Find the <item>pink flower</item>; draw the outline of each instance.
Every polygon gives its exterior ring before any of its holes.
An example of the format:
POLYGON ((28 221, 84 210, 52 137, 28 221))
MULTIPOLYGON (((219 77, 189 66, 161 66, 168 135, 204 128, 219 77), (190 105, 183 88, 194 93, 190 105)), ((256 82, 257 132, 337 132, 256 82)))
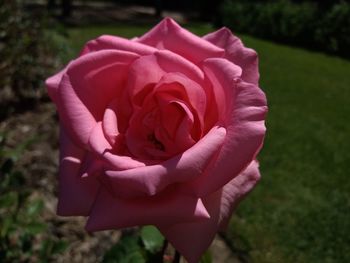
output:
POLYGON ((182 28, 168 17, 142 37, 130 40, 114 36, 102 36, 87 43, 78 58, 72 61, 61 71, 46 81, 49 94, 57 107, 61 121, 59 187, 58 214, 65 216, 88 216, 87 231, 94 231, 130 227, 138 225, 155 225, 189 262, 197 262, 202 253, 207 249, 218 230, 226 225, 234 209, 242 198, 255 186, 260 176, 255 158, 262 145, 265 132, 264 120, 267 109, 265 95, 258 86, 259 72, 256 52, 243 46, 242 42, 228 30, 224 28, 201 38, 182 28))

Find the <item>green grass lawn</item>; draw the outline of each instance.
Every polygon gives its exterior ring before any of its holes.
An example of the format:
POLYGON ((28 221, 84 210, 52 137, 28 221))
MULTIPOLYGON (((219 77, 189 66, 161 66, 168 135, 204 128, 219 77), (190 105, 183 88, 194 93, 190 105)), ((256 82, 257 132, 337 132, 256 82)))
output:
MULTIPOLYGON (((264 148, 259 157, 263 176, 260 184, 239 208, 231 223, 227 238, 236 252, 247 262, 265 263, 269 262, 278 263, 350 262, 350 91, 350 62, 337 58, 279 45, 245 36, 241 36, 246 45, 257 50, 260 58, 261 86, 267 95, 269 105, 268 130, 264 148)), ((70 44, 76 54, 85 41, 102 34, 114 34, 127 37, 134 37, 146 31, 151 27, 134 27, 122 25, 103 27, 92 27, 69 29, 70 44)), ((189 29, 198 34, 203 34, 212 30, 209 25, 192 25, 189 29)))
POLYGON ((230 237, 240 245, 240 249, 247 252, 253 262, 309 262, 350 262, 350 132, 350 62, 336 58, 270 43, 244 36, 245 43, 258 51, 260 56, 261 76, 261 87, 266 91, 269 105, 268 130, 265 146, 259 157, 263 178, 260 185, 239 209, 231 224, 230 237))

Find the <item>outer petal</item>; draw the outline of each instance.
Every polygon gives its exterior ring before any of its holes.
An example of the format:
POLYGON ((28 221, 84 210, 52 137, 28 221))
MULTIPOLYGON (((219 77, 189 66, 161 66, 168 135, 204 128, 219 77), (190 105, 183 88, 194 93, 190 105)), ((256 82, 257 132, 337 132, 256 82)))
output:
POLYGON ((184 29, 180 26, 173 20, 169 18, 166 18, 162 21, 150 31, 148 32, 137 40, 138 42, 149 45, 155 47, 159 49, 166 49, 178 54, 195 63, 197 63, 207 58, 212 57, 222 57, 224 54, 224 50, 208 42, 184 29))
POLYGON ((148 55, 154 53, 157 49, 144 44, 133 41, 123 38, 115 36, 107 35, 102 35, 96 39, 89 41, 84 47, 80 55, 84 55, 88 53, 103 50, 109 49, 114 50, 119 50, 132 52, 141 55, 148 55))
POLYGON ((201 175, 205 169, 208 163, 215 155, 220 148, 225 138, 226 132, 224 128, 220 128, 214 127, 211 131, 196 144, 182 154, 174 157, 158 165, 154 165, 121 171, 107 171, 105 176, 101 178, 107 185, 109 185, 115 195, 125 197, 135 197, 149 195, 154 195, 162 190, 170 184, 177 182, 184 182, 195 178, 201 175))
POLYGON ((249 165, 241 174, 236 177, 226 185, 224 186, 222 194, 220 209, 220 219, 219 217, 220 230, 224 230, 229 222, 231 216, 234 211, 239 204, 240 201, 253 189, 260 179, 259 165, 258 161, 254 160, 249 165))
POLYGON ((59 107, 58 89, 63 76, 65 74, 66 70, 66 67, 59 72, 52 76, 47 79, 46 78, 45 84, 47 88, 48 92, 49 95, 53 102, 59 107))
POLYGON ((214 238, 218 230, 220 211, 221 191, 220 191, 213 194, 209 197, 205 198, 205 205, 208 210, 211 219, 204 220, 200 222, 181 223, 173 225, 163 226, 158 226, 159 229, 166 238, 185 258, 189 263, 198 263, 201 256, 206 250, 210 245, 214 238))
POLYGON ((219 122, 226 124, 227 120, 227 114, 230 104, 233 108, 232 101, 234 95, 232 92, 234 85, 234 79, 240 78, 242 73, 242 69, 238 66, 224 59, 211 58, 204 61, 203 68, 208 78, 208 82, 212 84, 212 88, 215 102, 217 106, 219 122), (213 70, 211 69, 211 65, 214 65, 215 69, 213 70))
POLYGON ((196 263, 199 261, 200 257, 208 248, 222 224, 226 224, 231 216, 234 209, 238 204, 241 199, 251 191, 259 179, 260 175, 258 169, 257 162, 253 161, 246 170, 226 185, 223 189, 216 192, 204 199, 204 203, 210 215, 210 219, 201 221, 199 222, 178 224, 171 226, 160 226, 159 229, 176 249, 187 259, 189 263, 196 263))
POLYGON ((224 124, 222 124, 227 130, 226 138, 216 160, 213 160, 211 167, 206 170, 206 174, 200 177, 191 184, 190 189, 198 194, 198 196, 205 196, 219 189, 246 168, 251 161, 254 160, 262 145, 266 130, 264 122, 267 110, 265 94, 260 88, 252 84, 244 82, 239 79, 234 79, 226 72, 227 68, 222 67, 221 59, 209 59, 203 64, 205 71, 211 71, 210 77, 212 82, 219 84, 224 90, 226 98, 226 104, 224 124))
POLYGON ((176 193, 176 189, 169 189, 169 191, 163 195, 158 195, 154 197, 144 197, 136 199, 121 199, 113 197, 114 196, 102 187, 97 199, 91 212, 86 228, 89 231, 95 231, 136 226, 137 225, 148 225, 150 224, 163 225, 165 222, 169 224, 175 224, 181 222, 196 222, 209 218, 208 212, 203 205, 201 199, 176 193))
MULTIPOLYGON (((89 215, 91 207, 96 197, 100 184, 94 176, 81 177, 82 173, 82 164, 86 158, 90 156, 83 150, 77 147, 69 138, 63 128, 61 128, 60 137, 60 150, 61 148, 60 157, 59 182, 59 199, 57 213, 62 216, 72 216, 76 215, 85 216, 89 215)), ((93 163, 89 164, 93 166, 93 163)))
POLYGON ((63 77, 59 87, 59 97, 61 105, 58 109, 63 122, 72 139, 80 145, 86 146, 92 129, 96 124, 97 121, 101 121, 105 110, 110 100, 116 97, 124 85, 129 64, 139 56, 135 54, 127 52, 106 50, 92 53, 83 56, 72 62, 63 77))
POLYGON ((257 53, 252 49, 245 47, 242 42, 238 37, 234 36, 230 30, 226 28, 223 28, 215 32, 208 34, 202 38, 206 40, 225 50, 225 58, 238 65, 243 69, 242 78, 244 81, 252 83, 258 85, 259 80, 258 59, 257 53))

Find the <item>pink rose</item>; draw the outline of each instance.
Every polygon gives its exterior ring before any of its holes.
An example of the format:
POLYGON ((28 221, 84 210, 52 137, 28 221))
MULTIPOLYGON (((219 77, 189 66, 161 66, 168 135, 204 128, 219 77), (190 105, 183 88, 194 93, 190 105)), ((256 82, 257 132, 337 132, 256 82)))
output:
POLYGON ((254 187, 260 176, 256 156, 262 146, 265 130, 264 120, 267 109, 265 95, 258 86, 259 72, 256 52, 243 46, 242 42, 228 30, 224 28, 200 38, 182 28, 168 17, 142 37, 130 40, 114 36, 102 36, 87 43, 78 58, 72 61, 61 71, 46 81, 49 94, 57 107, 61 121, 59 187, 58 214, 65 216, 88 216, 87 231, 94 231, 130 227, 138 225, 154 224, 189 262, 197 262, 202 253, 207 249, 218 230, 226 225, 233 210, 244 196, 254 187))

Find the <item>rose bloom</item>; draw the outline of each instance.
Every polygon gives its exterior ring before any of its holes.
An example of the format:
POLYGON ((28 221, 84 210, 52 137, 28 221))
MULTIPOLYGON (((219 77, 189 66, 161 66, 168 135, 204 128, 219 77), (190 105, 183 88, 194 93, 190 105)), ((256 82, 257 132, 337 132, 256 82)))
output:
POLYGON ((262 146, 265 130, 264 122, 267 109, 265 95, 258 85, 258 61, 256 52, 244 46, 226 27, 201 38, 182 28, 172 19, 166 18, 143 36, 130 40, 115 36, 104 35, 87 43, 78 57, 70 62, 62 71, 47 79, 46 83, 50 97, 57 106, 61 123, 60 142, 59 193, 58 214, 64 216, 88 216, 86 230, 94 231, 123 228, 141 225, 155 225, 178 251, 190 262, 197 262, 202 254, 209 246, 217 232, 226 226, 233 211, 239 202, 255 185, 260 177, 256 156, 262 146))

